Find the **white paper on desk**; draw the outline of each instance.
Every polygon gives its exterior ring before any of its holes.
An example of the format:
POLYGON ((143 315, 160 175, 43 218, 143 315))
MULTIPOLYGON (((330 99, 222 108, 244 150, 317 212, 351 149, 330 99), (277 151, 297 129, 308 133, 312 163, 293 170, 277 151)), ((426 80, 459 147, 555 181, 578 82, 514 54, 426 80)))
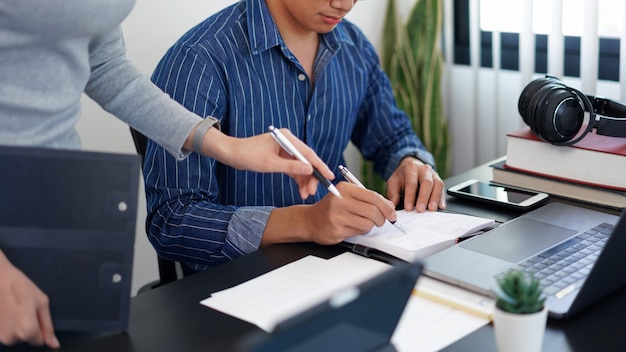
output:
POLYGON ((213 293, 209 298, 202 300, 201 304, 254 324, 270 333, 278 323, 307 309, 327 299, 335 292, 352 285, 364 282, 390 268, 387 264, 347 252, 330 259, 324 259, 313 256, 308 256, 229 289, 213 293))
POLYGON ((417 296, 412 294, 392 338, 392 343, 398 352, 425 352, 438 351, 489 323, 488 319, 481 318, 417 296))
POLYGON ((493 312, 495 308, 495 299, 470 291, 463 288, 456 286, 425 276, 421 276, 416 286, 415 292, 417 296, 466 312, 487 319, 491 321, 493 317, 493 312))
POLYGON ((392 338, 394 345, 398 351, 438 351, 489 323, 491 318, 494 304, 492 299, 443 282, 432 279, 426 276, 420 276, 405 310, 392 338))

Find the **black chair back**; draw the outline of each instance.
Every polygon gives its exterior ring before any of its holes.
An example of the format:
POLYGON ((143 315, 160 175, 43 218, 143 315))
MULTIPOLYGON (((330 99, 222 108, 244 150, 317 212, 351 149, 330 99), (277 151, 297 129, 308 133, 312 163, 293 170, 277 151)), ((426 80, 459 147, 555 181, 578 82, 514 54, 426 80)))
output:
MULTIPOLYGON (((161 257, 157 255, 159 274, 159 282, 149 283, 150 288, 154 288, 177 280, 184 276, 180 263, 167 259, 161 257)), ((148 142, 148 138, 135 129, 131 127, 130 130, 137 153, 141 156, 141 165, 143 170, 144 160, 148 142)))

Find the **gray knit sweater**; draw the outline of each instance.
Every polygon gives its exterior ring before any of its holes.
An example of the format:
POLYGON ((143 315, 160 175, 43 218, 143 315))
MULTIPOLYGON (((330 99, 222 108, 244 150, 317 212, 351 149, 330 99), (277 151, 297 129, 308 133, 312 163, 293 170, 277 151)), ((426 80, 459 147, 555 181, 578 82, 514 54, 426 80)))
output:
POLYGON ((75 126, 80 117, 80 101, 83 91, 106 110, 166 148, 170 153, 180 159, 185 156, 182 145, 194 126, 202 119, 189 112, 158 89, 126 59, 124 43, 120 24, 132 9, 135 0, 64 0, 60 1, 22 0, 17 1, 0 0, 0 144, 41 146, 57 148, 80 149, 80 139, 75 126))

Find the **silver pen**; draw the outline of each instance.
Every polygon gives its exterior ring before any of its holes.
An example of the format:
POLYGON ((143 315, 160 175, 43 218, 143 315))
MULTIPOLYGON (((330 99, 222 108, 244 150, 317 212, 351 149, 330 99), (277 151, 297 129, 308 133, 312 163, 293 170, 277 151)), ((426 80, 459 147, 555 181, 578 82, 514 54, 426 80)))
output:
MULTIPOLYGON (((271 125, 268 128, 268 129, 275 140, 289 155, 293 156, 299 160, 310 165, 310 163, 298 150, 278 129, 271 125)), ((341 194, 333 184, 327 179, 313 166, 313 174, 322 185, 327 188, 328 191, 332 193, 337 197, 342 198, 341 194)))
MULTIPOLYGON (((350 172, 348 168, 342 165, 339 165, 339 169, 341 173, 344 177, 349 182, 356 185, 361 188, 365 189, 366 187, 350 172)), ((387 220, 399 230, 405 234, 407 234, 406 230, 402 227, 400 223, 396 221, 387 220)))

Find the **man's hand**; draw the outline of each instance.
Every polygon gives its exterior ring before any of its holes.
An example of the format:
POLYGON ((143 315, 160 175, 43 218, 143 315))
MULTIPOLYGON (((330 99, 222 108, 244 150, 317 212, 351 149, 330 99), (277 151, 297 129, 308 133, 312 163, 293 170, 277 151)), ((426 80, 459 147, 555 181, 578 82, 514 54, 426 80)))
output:
POLYGON ((367 233, 375 226, 382 226, 387 218, 392 221, 398 219, 393 204, 378 193, 368 190, 346 182, 341 182, 336 186, 342 195, 341 199, 330 193, 317 203, 309 205, 298 205, 274 209, 271 214, 263 236, 262 247, 273 243, 296 242, 314 242, 325 245, 337 244, 349 237, 367 233))
POLYGON ((48 297, 30 280, 18 269, 9 262, 2 252, 0 252, 0 342, 5 345, 12 345, 16 343, 25 342, 35 346, 46 345, 51 348, 56 349, 60 347, 59 343, 55 335, 49 309, 48 297))
POLYGON ((402 192, 404 195, 404 210, 411 211, 415 208, 417 212, 432 211, 446 208, 444 191, 446 187, 438 174, 428 165, 413 157, 406 157, 401 162, 399 166, 387 181, 387 196, 394 204, 398 205, 402 192))

